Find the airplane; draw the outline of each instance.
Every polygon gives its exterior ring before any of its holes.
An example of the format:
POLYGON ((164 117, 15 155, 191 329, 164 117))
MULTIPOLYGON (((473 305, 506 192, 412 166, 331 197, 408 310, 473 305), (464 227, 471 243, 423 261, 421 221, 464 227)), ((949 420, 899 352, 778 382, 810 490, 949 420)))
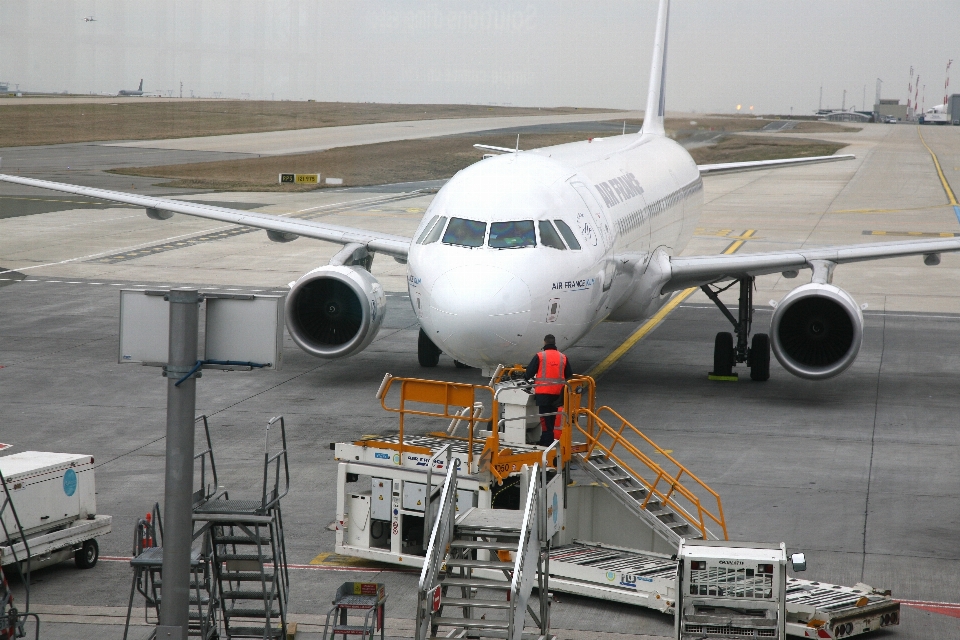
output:
POLYGON ((119 90, 118 96, 143 96, 143 79, 141 79, 139 86, 137 90, 119 90))
POLYGON ((95 17, 91 16, 89 16, 84 18, 84 22, 92 22, 96 21, 95 17))
POLYGON ((754 381, 769 379, 771 350, 786 371, 805 379, 822 380, 840 374, 856 359, 863 337, 863 311, 848 293, 831 283, 836 266, 853 262, 917 255, 928 265, 939 264, 941 253, 960 251, 960 239, 914 240, 740 254, 679 256, 694 233, 703 205, 703 175, 849 159, 853 156, 832 156, 698 166, 684 148, 664 134, 664 116, 669 0, 660 0, 644 122, 639 132, 530 150, 505 149, 458 172, 436 194, 412 238, 312 221, 6 175, 0 180, 144 207, 150 219, 167 220, 176 213, 263 229, 271 241, 288 242, 301 236, 343 245, 330 261, 290 283, 285 303, 286 326, 292 338, 305 352, 321 358, 343 358, 369 347, 384 320, 386 300, 382 286, 369 271, 376 253, 406 264, 409 300, 419 321, 418 360, 423 367, 437 366, 441 351, 487 375, 501 363, 526 362, 541 346, 544 333, 554 334, 560 350, 573 346, 602 321, 640 322, 653 316, 678 290, 701 286, 731 322, 735 331, 716 334, 713 374, 729 375, 737 364, 746 364, 754 381), (776 306, 768 333, 752 333, 752 290, 755 277, 775 273, 795 278, 801 270, 812 270, 811 281, 789 291, 776 306), (740 307, 731 313, 715 294, 722 287, 736 286, 741 288, 740 307))

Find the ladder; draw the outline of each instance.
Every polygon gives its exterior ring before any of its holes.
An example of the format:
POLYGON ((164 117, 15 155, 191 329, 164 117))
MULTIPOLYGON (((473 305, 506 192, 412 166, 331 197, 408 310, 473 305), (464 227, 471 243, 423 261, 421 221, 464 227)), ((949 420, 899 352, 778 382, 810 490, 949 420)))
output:
POLYGON ((271 419, 266 426, 261 497, 257 499, 231 499, 226 490, 194 508, 194 519, 205 523, 211 546, 221 609, 223 629, 226 638, 285 638, 287 633, 286 619, 289 583, 280 502, 289 490, 289 473, 284 418, 280 416, 271 419), (280 444, 271 450, 271 427, 278 422, 280 429, 280 444))
POLYGON ((548 594, 545 543, 541 535, 541 509, 543 488, 537 464, 524 472, 527 488, 524 510, 479 510, 473 507, 457 518, 455 509, 457 466, 451 465, 442 489, 439 507, 418 588, 417 640, 430 640, 441 637, 491 637, 518 640, 532 636, 522 633, 527 613, 541 630, 534 638, 548 638, 548 594), (528 604, 534 586, 538 587, 540 607, 536 612, 528 604))
POLYGON ((0 472, 0 487, 3 491, 0 502, 0 527, 4 535, 3 539, 8 541, 14 560, 13 564, 20 576, 25 592, 24 611, 20 611, 15 607, 12 593, 2 567, 0 567, 0 640, 9 640, 25 637, 27 632, 25 627, 26 619, 32 617, 34 621, 34 636, 39 639, 39 619, 36 614, 29 613, 30 583, 30 550, 19 517, 13 504, 7 484, 2 472, 0 472), (24 549, 25 557, 21 561, 17 555, 15 541, 21 541, 24 549))

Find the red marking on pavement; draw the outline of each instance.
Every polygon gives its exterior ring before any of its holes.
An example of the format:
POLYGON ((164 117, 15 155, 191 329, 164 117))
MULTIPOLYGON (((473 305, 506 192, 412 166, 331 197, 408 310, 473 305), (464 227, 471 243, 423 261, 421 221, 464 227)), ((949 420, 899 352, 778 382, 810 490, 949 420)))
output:
MULTIPOLYGON (((347 572, 388 573, 388 572, 403 573, 419 573, 420 569, 392 568, 349 567, 297 564, 287 564, 289 569, 324 571, 347 572)), ((129 557, 100 556, 100 560, 110 562, 128 562, 133 558, 129 557)))
POLYGON ((903 605, 930 612, 957 618, 960 618, 960 603, 941 602, 929 601, 902 600, 898 601, 903 605))

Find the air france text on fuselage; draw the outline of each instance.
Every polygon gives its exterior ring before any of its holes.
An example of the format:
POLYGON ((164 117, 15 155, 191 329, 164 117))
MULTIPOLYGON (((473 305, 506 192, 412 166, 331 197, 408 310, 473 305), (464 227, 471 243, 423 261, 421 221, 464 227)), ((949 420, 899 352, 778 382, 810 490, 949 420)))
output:
POLYGON ((601 195, 605 203, 609 207, 613 207, 619 204, 642 194, 644 190, 632 172, 625 174, 595 185, 596 188, 601 195))

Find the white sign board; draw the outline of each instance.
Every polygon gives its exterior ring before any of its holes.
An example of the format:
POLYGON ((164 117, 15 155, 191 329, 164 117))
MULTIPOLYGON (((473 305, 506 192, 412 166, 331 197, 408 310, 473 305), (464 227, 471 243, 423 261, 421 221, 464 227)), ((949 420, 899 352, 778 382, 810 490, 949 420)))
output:
POLYGON ((270 365, 264 368, 277 370, 281 369, 284 320, 284 296, 255 296, 250 299, 218 298, 208 297, 206 301, 206 322, 204 360, 250 362, 270 365))
POLYGON ((132 363, 165 364, 168 359, 169 331, 169 302, 165 300, 163 295, 148 295, 144 290, 121 290, 120 303, 120 333, 118 363, 132 363))

